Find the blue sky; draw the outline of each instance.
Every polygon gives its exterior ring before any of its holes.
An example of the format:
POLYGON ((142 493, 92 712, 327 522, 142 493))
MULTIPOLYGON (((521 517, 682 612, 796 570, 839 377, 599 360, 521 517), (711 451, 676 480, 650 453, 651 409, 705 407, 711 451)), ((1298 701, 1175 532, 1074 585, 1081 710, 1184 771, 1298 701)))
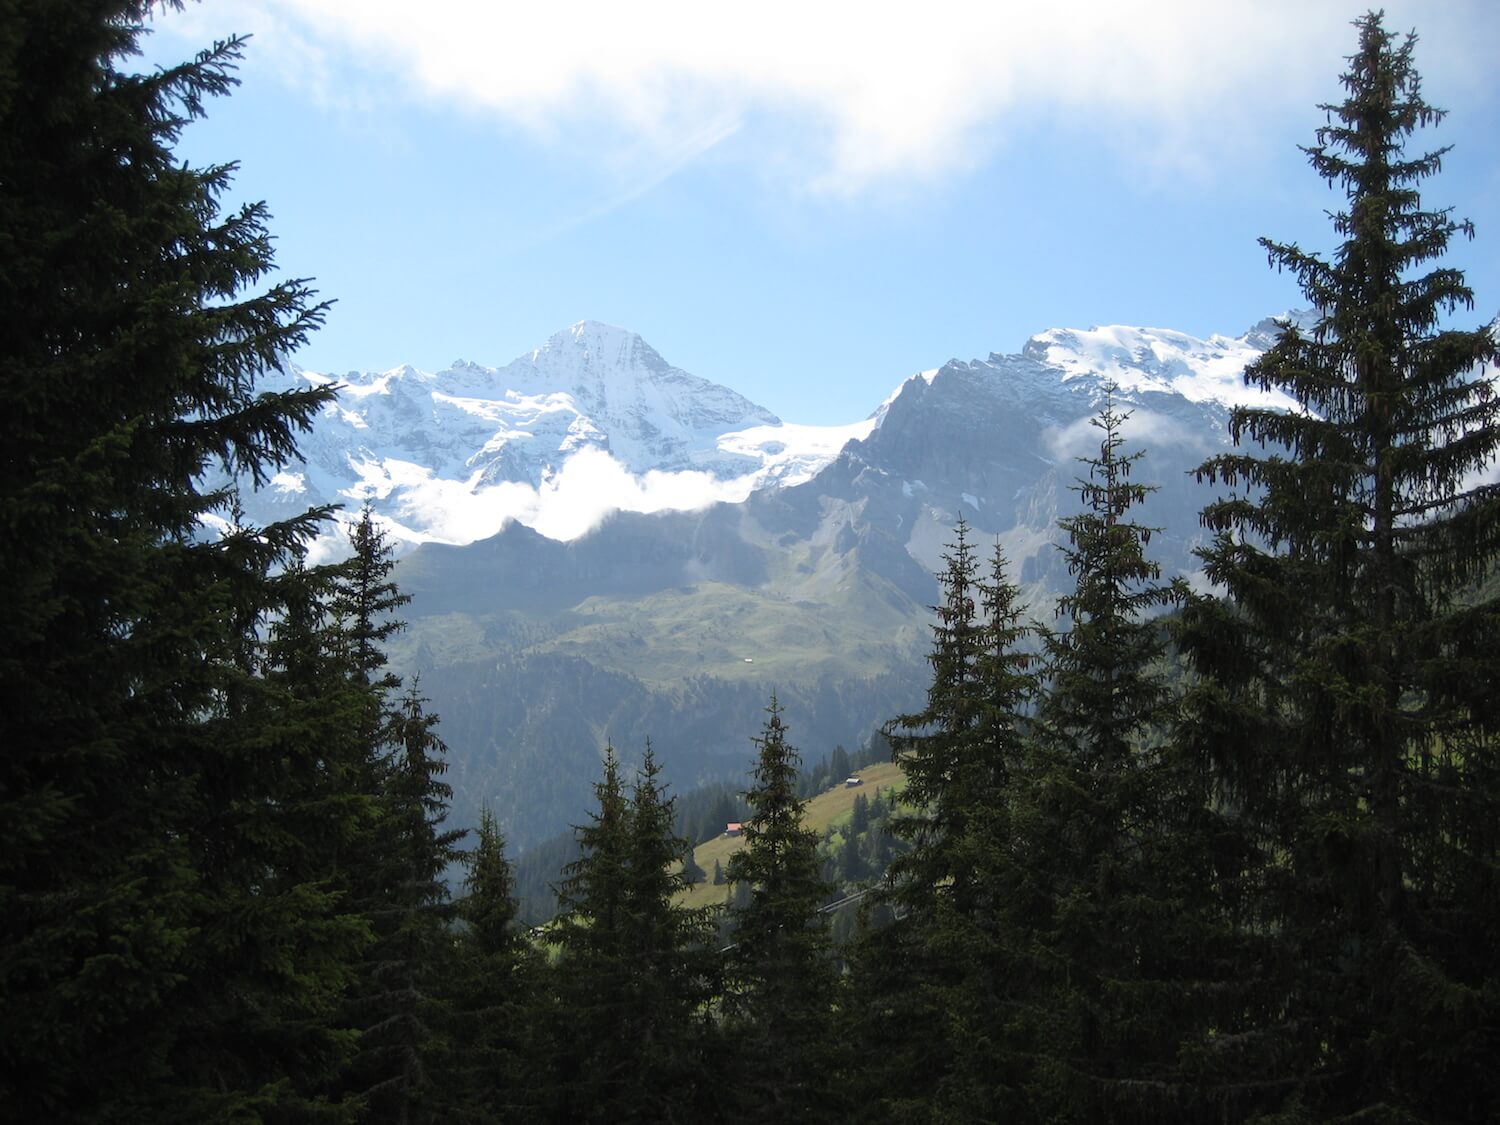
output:
MULTIPOLYGON (((1262 316, 1300 304, 1292 279, 1269 270, 1258 235, 1328 250, 1332 235, 1323 211, 1338 205, 1298 151, 1324 119, 1316 104, 1342 97, 1338 81, 1361 8, 1322 0, 1215 0, 1036 4, 1011 2, 675 2, 515 4, 507 0, 215 0, 156 17, 145 61, 170 63, 228 34, 251 33, 238 90, 187 131, 180 153, 193 162, 239 160, 234 197, 269 202, 280 266, 338 302, 297 363, 330 374, 411 364, 433 371, 461 358, 499 366, 581 318, 636 330, 673 364, 731 386, 790 421, 839 424, 868 414, 903 377, 949 360, 1015 350, 1041 329, 1118 323, 1237 335, 1262 316)), ((1425 97, 1450 115, 1413 144, 1454 147, 1423 199, 1476 222, 1479 237, 1449 254, 1477 293, 1471 324, 1500 314, 1500 5, 1487 0, 1387 3, 1387 28, 1416 31, 1425 97)))

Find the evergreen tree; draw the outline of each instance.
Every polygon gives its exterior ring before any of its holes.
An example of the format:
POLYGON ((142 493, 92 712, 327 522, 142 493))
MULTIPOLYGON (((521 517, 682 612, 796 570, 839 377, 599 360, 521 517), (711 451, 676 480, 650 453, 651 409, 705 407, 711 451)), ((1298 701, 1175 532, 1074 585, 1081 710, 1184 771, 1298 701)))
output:
POLYGON ((978 566, 964 521, 960 520, 939 581, 944 597, 942 606, 932 607, 938 619, 933 628, 933 650, 928 658, 934 673, 923 711, 893 719, 883 730, 906 776, 906 795, 911 811, 893 822, 895 833, 915 846, 893 869, 898 900, 905 909, 930 916, 941 890, 954 875, 950 844, 963 836, 972 807, 963 799, 957 784, 982 707, 978 668, 988 640, 977 598, 982 598, 978 580, 978 566))
POLYGON ((558 990, 562 1001, 557 1032, 559 1055, 552 1068, 552 1121, 587 1120, 591 1111, 599 1121, 608 1118, 630 1080, 633 1045, 624 1039, 629 976, 632 971, 626 944, 626 852, 628 808, 620 780, 618 761, 612 746, 606 746, 603 778, 594 785, 596 807, 588 824, 575 828, 580 856, 564 869, 565 879, 556 890, 560 909, 554 933, 560 948, 558 990))
POLYGON ((460 858, 455 846, 464 832, 442 828, 452 791, 444 781, 446 747, 433 731, 438 721, 414 686, 393 702, 401 680, 386 670, 385 641, 405 625, 393 613, 409 601, 390 577, 394 562, 389 543, 367 504, 348 534, 354 555, 330 569, 331 642, 349 704, 342 729, 324 745, 327 762, 340 779, 342 795, 365 814, 328 877, 369 926, 373 940, 359 963, 343 1019, 360 1031, 357 1051, 342 1075, 336 1090, 369 1120, 420 1121, 448 1115, 428 1071, 433 1060, 448 1057, 440 1034, 448 1019, 439 984, 453 971, 448 926, 453 914, 443 874, 460 858))
POLYGON ((229 514, 229 495, 202 487, 205 472, 222 467, 261 483, 295 455, 295 440, 333 391, 256 395, 255 378, 301 342, 322 314, 300 281, 249 292, 274 266, 264 206, 220 211, 232 168, 185 166, 171 152, 187 122, 232 85, 240 42, 221 42, 189 63, 143 76, 129 71, 146 4, 100 1, 9 6, 0 38, 0 294, 8 324, 0 344, 0 666, 0 1092, 0 1115, 20 1120, 219 1120, 310 1111, 313 1092, 342 1051, 340 1034, 325 1021, 362 936, 326 887, 280 874, 298 869, 315 748, 287 731, 282 696, 259 678, 262 627, 287 609, 274 576, 313 530, 312 517, 204 542, 203 521, 229 514))
POLYGON ((442 982, 453 969, 448 924, 454 915, 443 873, 460 858, 455 845, 465 832, 442 828, 452 789, 439 779, 446 768, 446 747, 433 731, 438 719, 426 712, 426 701, 413 684, 397 704, 388 731, 390 753, 380 764, 383 781, 375 853, 368 857, 369 868, 381 878, 378 896, 368 905, 376 939, 367 958, 356 1011, 362 1014, 360 1048, 352 1070, 366 1119, 382 1122, 412 1122, 444 1119, 431 1104, 434 1084, 428 1060, 446 1049, 436 1036, 449 1019, 441 997, 442 982))
POLYGON ((1477 365, 1497 359, 1497 342, 1487 330, 1443 330, 1440 318, 1473 303, 1460 271, 1432 264, 1469 225, 1422 204, 1417 185, 1438 170, 1444 150, 1408 156, 1407 139, 1443 115, 1424 101, 1413 59, 1415 36, 1397 39, 1373 12, 1357 21, 1359 44, 1343 77, 1346 100, 1332 105, 1308 155, 1316 174, 1344 192, 1348 205, 1331 217, 1338 243, 1330 260, 1292 245, 1262 240, 1274 265, 1294 273, 1317 316, 1309 330, 1286 324, 1274 346, 1245 372, 1249 384, 1286 395, 1297 405, 1286 412, 1240 407, 1230 419, 1237 450, 1207 461, 1199 475, 1237 490, 1203 512, 1216 537, 1204 554, 1207 573, 1230 600, 1198 600, 1186 615, 1182 644, 1204 681, 1192 701, 1194 743, 1216 768, 1224 803, 1250 847, 1244 927, 1266 938, 1264 954, 1242 971, 1257 978, 1255 1066, 1269 1106, 1322 1119, 1479 1120, 1500 1116, 1500 1087, 1492 1061, 1500 1015, 1500 964, 1492 935, 1500 931, 1500 796, 1495 765, 1500 604, 1462 600, 1500 551, 1500 486, 1473 483, 1500 452, 1500 401, 1477 365))
MULTIPOLYGON (((303 1034, 320 1030, 337 1035, 344 1047, 338 1061, 348 1064, 358 1034, 347 1003, 357 989, 375 932, 368 902, 351 893, 373 850, 373 834, 380 815, 380 796, 368 785, 367 748, 360 732, 370 705, 370 687, 350 676, 343 634, 330 608, 337 579, 337 568, 307 569, 297 563, 277 577, 284 608, 270 624, 260 676, 249 682, 254 689, 237 706, 227 706, 222 738, 253 737, 258 753, 276 756, 300 798, 278 810, 282 842, 278 868, 261 876, 267 885, 316 886, 335 906, 334 916, 358 928, 359 942, 341 966, 340 986, 319 1020, 308 1022, 303 1034)), ((333 1090, 342 1067, 325 1066, 316 1087, 321 1094, 333 1090)), ((307 1044, 293 1049, 293 1057, 312 1055, 307 1044)))
POLYGON ((990 1120, 1018 1115, 1031 1047, 1015 1043, 1016 1005, 1027 997, 1032 983, 1025 957, 1024 914, 1016 909, 1016 898, 1030 873, 1023 866, 1024 849, 1015 815, 1016 792, 1026 779, 1035 737, 1032 713, 1040 690, 1035 656, 1026 646, 1036 627, 1025 620, 1020 591, 1009 578, 1007 558, 997 542, 990 563, 988 580, 978 583, 984 617, 984 644, 975 661, 975 718, 944 802, 964 811, 954 819, 955 829, 935 850, 938 863, 930 872, 939 879, 929 942, 932 955, 944 966, 941 998, 949 1056, 946 1075, 935 1096, 935 1116, 945 1120, 990 1120))
MULTIPOLYGON (((357 521, 348 529, 352 555, 334 568, 331 608, 337 623, 340 649, 351 686, 361 690, 363 705, 350 733, 355 741, 354 760, 349 763, 351 788, 379 798, 388 773, 382 758, 402 741, 396 729, 400 721, 391 701, 401 687, 400 679, 387 669, 386 641, 406 626, 394 613, 410 601, 391 578, 394 562, 393 550, 383 529, 376 524, 371 507, 366 502, 357 521)), ((365 888, 354 887, 355 895, 381 897, 386 891, 377 879, 365 888)))
POLYGON ((274 739, 288 769, 299 769, 298 788, 303 794, 300 824, 294 834, 302 849, 299 862, 291 866, 303 878, 319 881, 347 900, 351 870, 366 854, 378 803, 365 777, 368 752, 360 733, 371 706, 369 686, 351 676, 344 634, 332 610, 339 571, 336 567, 305 568, 298 560, 276 578, 282 608, 266 629, 267 638, 254 691, 236 714, 253 730, 270 723, 273 729, 257 737, 274 739))
POLYGON ((1000 1025, 1012 1016, 1001 1003, 1011 983, 1002 908, 1007 886, 1014 883, 1009 809, 1012 786, 1030 745, 1028 712, 1037 689, 1032 657, 1021 649, 1032 628, 1023 622, 1018 591, 1006 576, 1004 555, 997 546, 987 583, 981 579, 962 521, 940 582, 945 595, 934 630, 933 682, 924 711, 888 723, 885 733, 906 773, 905 812, 891 816, 894 834, 911 848, 891 861, 885 902, 896 911, 895 923, 868 934, 855 954, 853 1004, 864 1054, 882 1058, 881 1113, 891 1120, 927 1119, 929 1113, 948 1120, 989 1119, 1004 1102, 996 1091, 1015 1084, 1001 1057, 1000 1025))
POLYGON ((514 892, 513 870, 505 854, 504 836, 492 812, 487 808, 482 810, 476 847, 464 858, 468 868, 465 882, 465 895, 459 904, 458 913, 465 923, 465 943, 485 956, 505 955, 517 952, 526 945, 518 930, 518 915, 514 892))
POLYGON ((702 1010, 712 990, 708 943, 712 930, 705 911, 685 911, 672 901, 684 884, 675 864, 685 842, 673 834, 672 802, 665 795, 657 762, 649 747, 629 800, 625 797, 614 751, 606 747, 604 779, 596 785, 597 810, 590 824, 577 830, 582 856, 569 867, 558 895, 564 911, 559 920, 562 1015, 569 1025, 559 1028, 555 1119, 563 1121, 692 1121, 705 1090, 698 1073, 708 1029, 702 1010))
POLYGON ((920 1120, 952 1066, 944 1006, 946 989, 954 983, 954 967, 935 954, 932 944, 941 889, 948 871, 948 843, 960 832, 967 811, 948 799, 966 739, 977 717, 976 666, 985 642, 977 607, 977 566, 965 521, 959 520, 939 578, 943 604, 933 607, 932 681, 923 710, 887 722, 883 732, 906 775, 908 811, 891 819, 891 832, 912 846, 891 865, 879 899, 886 916, 899 918, 897 924, 868 928, 851 956, 849 1002, 856 1046, 845 1072, 849 1080, 848 1098, 857 1105, 861 1088, 874 1091, 864 1112, 877 1120, 920 1120), (868 1060, 861 1075, 855 1059, 868 1060))
POLYGON ((869 827, 871 817, 870 802, 863 792, 856 795, 851 809, 849 827, 851 834, 856 835, 863 834, 869 827))
POLYGON ((1121 428, 1130 416, 1116 407, 1110 386, 1094 425, 1102 432, 1098 455, 1082 459, 1089 474, 1076 485, 1084 510, 1058 522, 1068 539, 1062 549, 1076 588, 1057 603, 1070 628, 1045 636, 1047 689, 1041 699, 1039 727, 1010 805, 1015 849, 1000 895, 1013 949, 1025 952, 1014 1046, 1033 1059, 1026 1082, 1031 1112, 1050 1120, 1203 1120, 1195 1076, 1180 1067, 1180 1053, 1212 1028, 1231 1030, 1204 1001, 1220 985, 1203 953, 1215 933, 1205 851, 1207 794, 1168 740, 1176 710, 1160 669, 1165 634, 1149 614, 1181 600, 1181 587, 1160 584, 1158 566, 1145 555, 1152 531, 1129 517, 1154 488, 1130 479, 1143 452, 1123 453, 1121 428))
POLYGON ((828 761, 828 785, 833 785, 839 783, 849 774, 851 767, 851 761, 847 750, 839 743, 830 755, 828 761))
POLYGON ((452 1010, 446 1072, 455 1088, 445 1104, 450 1120, 465 1122, 526 1122, 536 1120, 543 1109, 541 1084, 535 1079, 547 1060, 547 1044, 539 1039, 545 1026, 540 1012, 542 964, 519 927, 511 864, 506 859, 504 837, 492 813, 486 808, 481 814, 476 847, 465 858, 467 869, 463 896, 455 906, 462 923, 454 971, 444 991, 452 1010))
POLYGON ((717 966, 711 946, 714 930, 709 910, 679 907, 674 900, 687 886, 677 861, 688 842, 674 834, 674 800, 668 796, 649 740, 630 800, 627 844, 628 934, 634 971, 629 1006, 633 1023, 629 1032, 639 1046, 636 1110, 644 1121, 701 1121, 711 1089, 701 1078, 711 1031, 706 1015, 707 1002, 716 991, 717 966))
POLYGON ((749 888, 749 901, 732 912, 734 945, 728 957, 727 1032, 736 1046, 730 1076, 737 1103, 736 1117, 753 1121, 799 1122, 826 1118, 830 1113, 834 986, 827 922, 818 910, 831 889, 820 876, 817 834, 803 825, 805 803, 796 795, 801 754, 788 743, 779 705, 773 694, 762 734, 754 740, 759 752, 753 786, 745 796, 753 813, 744 826, 745 847, 731 858, 726 877, 749 888))
POLYGON ((376 524, 370 504, 366 502, 357 521, 348 529, 352 555, 339 568, 341 578, 333 606, 342 620, 351 664, 356 676, 366 683, 391 691, 399 687, 399 680, 390 672, 382 672, 388 661, 383 645, 387 640, 405 627, 405 622, 394 616, 395 612, 411 601, 410 596, 402 593, 390 576, 394 566, 393 554, 385 530, 376 524))

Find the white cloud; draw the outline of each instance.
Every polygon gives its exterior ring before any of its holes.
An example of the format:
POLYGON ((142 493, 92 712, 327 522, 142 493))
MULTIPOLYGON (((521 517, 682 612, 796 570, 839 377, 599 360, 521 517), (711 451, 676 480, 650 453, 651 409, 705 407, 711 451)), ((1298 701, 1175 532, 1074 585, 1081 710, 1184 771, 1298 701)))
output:
POLYGON ((539 533, 555 539, 570 540, 586 533, 615 511, 652 512, 666 510, 697 510, 720 500, 742 501, 749 492, 749 478, 720 482, 707 472, 664 472, 653 470, 637 478, 607 453, 590 447, 572 455, 559 472, 537 492, 537 508, 533 519, 526 521, 539 533))
MULTIPOLYGON (((1119 429, 1125 443, 1119 452, 1126 457, 1136 452, 1169 445, 1185 448, 1203 454, 1211 453, 1214 448, 1199 430, 1160 414, 1126 403, 1117 403, 1117 407, 1128 413, 1119 429)), ((1103 433, 1094 416, 1076 419, 1066 426, 1048 430, 1044 436, 1049 451, 1057 461, 1073 461, 1079 458, 1099 456, 1103 433)))
MULTIPOLYGON (((1352 9, 1340 0, 1086 0, 1050 5, 1000 0, 931 0, 927 3, 766 1, 735 6, 690 0, 579 0, 546 4, 495 3, 487 0, 227 0, 169 18, 198 35, 247 27, 296 79, 328 98, 359 86, 398 90, 488 113, 548 138, 608 128, 622 151, 700 152, 693 138, 732 136, 724 124, 755 115, 809 183, 831 191, 856 191, 881 181, 931 178, 971 163, 1004 138, 1009 122, 1082 121, 1156 169, 1200 167, 1208 143, 1236 146, 1264 111, 1337 95, 1336 68, 1353 47, 1352 9)), ((1485 82, 1499 21, 1490 0, 1455 0, 1442 6, 1394 0, 1387 27, 1420 27, 1419 66, 1450 84, 1485 82)))
POLYGON ((464 544, 496 534, 513 519, 553 539, 568 541, 584 535, 616 511, 698 510, 720 501, 742 502, 757 482, 756 474, 723 481, 703 471, 665 472, 653 470, 637 477, 606 452, 590 447, 573 454, 553 477, 537 487, 515 481, 489 486, 435 476, 429 468, 398 460, 368 461, 355 466, 362 479, 348 494, 353 501, 372 499, 398 539, 464 544))

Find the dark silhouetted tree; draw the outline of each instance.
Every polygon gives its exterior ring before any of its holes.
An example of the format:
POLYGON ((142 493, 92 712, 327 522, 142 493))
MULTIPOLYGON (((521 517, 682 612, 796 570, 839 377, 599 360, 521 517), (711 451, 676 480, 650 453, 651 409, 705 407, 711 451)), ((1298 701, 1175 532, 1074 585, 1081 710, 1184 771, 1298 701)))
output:
POLYGON ((504 837, 492 813, 486 808, 481 814, 476 846, 465 858, 467 868, 463 895, 455 904, 460 923, 452 975, 443 985, 450 1013, 442 1075, 449 1085, 437 1098, 449 1120, 470 1123, 537 1121, 544 1110, 547 1083, 539 1080, 550 1054, 545 1035, 543 975, 545 966, 519 926, 511 866, 506 857, 504 837))
POLYGON ((1010 1017, 1000 1003, 1012 983, 1002 979, 1007 967, 997 900, 1011 863, 1010 787, 1028 744, 1028 712, 1037 688, 1032 656, 1021 650, 1031 627, 1022 621, 1018 592, 1006 577, 1004 556, 997 548, 987 582, 982 580, 962 521, 939 581, 945 595, 934 626, 933 677, 925 710, 889 723, 885 732, 907 776, 903 810, 892 814, 893 833, 910 848, 892 860, 883 904, 895 921, 870 932, 855 953, 851 997, 862 1054, 879 1058, 882 1112, 897 1120, 933 1111, 955 1120, 986 1117, 999 1102, 996 1089, 1011 1083, 997 1054, 996 1025, 1010 1017))
POLYGON ((679 908, 673 899, 684 886, 678 861, 686 842, 674 835, 672 802, 665 794, 659 767, 649 747, 628 801, 612 747, 606 749, 604 779, 595 786, 598 809, 589 824, 577 830, 582 856, 568 868, 558 898, 564 909, 557 929, 562 1006, 554 1115, 558 1120, 647 1122, 693 1119, 707 1088, 700 1072, 709 1033, 704 1006, 712 990, 711 924, 705 911, 679 908))
POLYGON ((439 1036, 450 1021, 442 984, 454 970, 449 924, 455 914, 443 875, 460 857, 455 845, 465 832, 443 828, 452 789, 440 779, 446 768, 446 748, 433 729, 439 720, 426 712, 426 702, 413 684, 396 704, 387 728, 388 753, 380 762, 380 815, 366 862, 381 884, 367 908, 376 938, 365 960, 356 1006, 361 1036, 351 1075, 367 1119, 383 1122, 417 1122, 444 1119, 448 1114, 434 1103, 435 1085, 428 1060, 447 1051, 439 1036))
POLYGON ((275 575, 314 531, 317 514, 265 529, 232 526, 223 537, 205 538, 204 526, 237 522, 230 493, 201 483, 221 469, 261 483, 295 456, 295 440, 334 391, 257 394, 255 380, 301 343, 323 312, 301 281, 252 290, 274 267, 265 207, 220 208, 233 166, 189 167, 173 153, 187 123, 232 86, 241 42, 221 42, 186 64, 139 75, 130 70, 148 4, 101 2, 9 6, 0 38, 0 296, 7 324, 0 340, 0 680, 0 1113, 15 1120, 223 1121, 301 1112, 345 1048, 345 1038, 328 1021, 361 932, 326 885, 289 876, 305 867, 301 836, 317 752, 308 717, 259 676, 266 623, 292 610, 275 575))
POLYGON ((803 825, 805 803, 797 796, 800 753, 788 743, 780 709, 773 694, 761 735, 754 739, 758 754, 753 787, 745 794, 752 814, 744 826, 745 847, 729 860, 727 878, 748 888, 748 900, 732 912, 733 940, 727 963, 726 1032, 735 1044, 730 1074, 738 1115, 750 1120, 798 1122, 825 1118, 830 1112, 835 980, 826 919, 818 912, 830 889, 819 870, 817 833, 803 825))
POLYGON ((1316 173, 1345 195, 1345 206, 1331 216, 1337 243, 1331 258, 1263 239, 1273 265, 1294 274, 1315 312, 1310 327, 1285 324, 1274 346, 1246 371, 1247 383, 1290 401, 1289 410, 1239 407, 1229 425, 1238 449, 1205 462, 1199 475, 1236 491, 1203 512, 1216 537, 1204 554, 1207 575, 1228 597, 1196 600, 1186 613, 1182 644, 1204 684, 1192 697, 1193 740, 1215 766, 1224 804, 1254 852, 1244 878, 1253 889, 1243 924, 1268 946, 1243 971, 1260 979, 1254 1058, 1271 1110, 1286 1106, 1315 1119, 1478 1120, 1500 1116, 1500 1085, 1492 1061, 1500 1010, 1500 883, 1500 797, 1495 756, 1500 604, 1463 600, 1500 553, 1500 486, 1481 482, 1500 451, 1500 402, 1479 364, 1496 361, 1497 343, 1490 331, 1444 329, 1443 316, 1472 306, 1472 294, 1458 269, 1434 264, 1471 226, 1423 205, 1417 186, 1438 170, 1445 150, 1408 154, 1408 138, 1443 115, 1424 101, 1413 59, 1415 36, 1393 36, 1373 12, 1357 21, 1359 44, 1343 77, 1345 100, 1323 107, 1328 119, 1307 153, 1316 173))
POLYGON ((1015 975, 1028 983, 1017 998, 1014 1047, 1030 1057, 1029 1110, 1048 1120, 1204 1120, 1195 1074, 1182 1068, 1180 1054, 1216 1026, 1211 998, 1221 985, 1206 947, 1217 932, 1205 842, 1211 829, 1204 786, 1170 741, 1177 711, 1163 672, 1164 632, 1152 612, 1173 606, 1186 594, 1180 586, 1164 585, 1146 551, 1153 530, 1130 517, 1154 488, 1131 479, 1143 452, 1123 453, 1122 428, 1130 415, 1118 409, 1109 386, 1094 424, 1101 433, 1097 455, 1080 459, 1089 471, 1076 485, 1084 510, 1058 522, 1068 539, 1061 548, 1076 587, 1057 604, 1069 627, 1045 636, 1046 684, 1030 754, 1010 805, 1015 848, 1005 884, 996 888, 1006 917, 1010 948, 1023 953, 1015 975))

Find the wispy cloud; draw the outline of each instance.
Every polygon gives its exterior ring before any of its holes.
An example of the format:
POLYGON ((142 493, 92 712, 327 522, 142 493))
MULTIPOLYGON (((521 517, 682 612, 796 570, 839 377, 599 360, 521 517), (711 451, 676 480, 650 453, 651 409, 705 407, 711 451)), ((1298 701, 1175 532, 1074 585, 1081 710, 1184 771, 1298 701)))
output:
MULTIPOLYGON (((1119 428, 1129 447, 1121 451, 1122 455, 1128 455, 1135 450, 1175 446, 1203 454, 1211 453, 1214 448, 1201 431, 1160 414, 1127 405, 1127 415, 1119 428)), ((1050 452, 1061 463, 1099 455, 1102 431, 1091 417, 1079 419, 1063 427, 1050 430, 1044 435, 1050 452)))
POLYGON ((518 249, 531 249, 545 244, 567 233, 603 219, 645 196, 739 131, 741 123, 738 117, 727 116, 710 122, 678 142, 666 152, 649 151, 642 155, 646 167, 635 177, 635 181, 602 202, 532 234, 518 249))
MULTIPOLYGON (((668 155, 696 137, 724 140, 723 126, 753 113, 783 127, 756 131, 796 149, 792 161, 808 184, 832 192, 856 192, 882 181, 936 177, 972 163, 1019 122, 1080 121, 1111 137, 1145 167, 1203 169, 1203 152, 1240 146, 1265 112, 1337 95, 1335 69, 1353 47, 1352 8, 1342 0, 1085 0, 1052 5, 984 0, 826 2, 759 0, 753 4, 705 4, 698 0, 583 0, 538 5, 457 0, 226 0, 193 13, 194 27, 248 27, 325 95, 359 82, 460 104, 548 137, 607 125, 621 146, 649 145, 668 155)), ((1491 44, 1500 38, 1500 16, 1491 0, 1388 0, 1388 27, 1420 27, 1423 71, 1459 84, 1492 81, 1491 44)), ((602 215, 661 182, 649 178, 599 208, 602 215)))

